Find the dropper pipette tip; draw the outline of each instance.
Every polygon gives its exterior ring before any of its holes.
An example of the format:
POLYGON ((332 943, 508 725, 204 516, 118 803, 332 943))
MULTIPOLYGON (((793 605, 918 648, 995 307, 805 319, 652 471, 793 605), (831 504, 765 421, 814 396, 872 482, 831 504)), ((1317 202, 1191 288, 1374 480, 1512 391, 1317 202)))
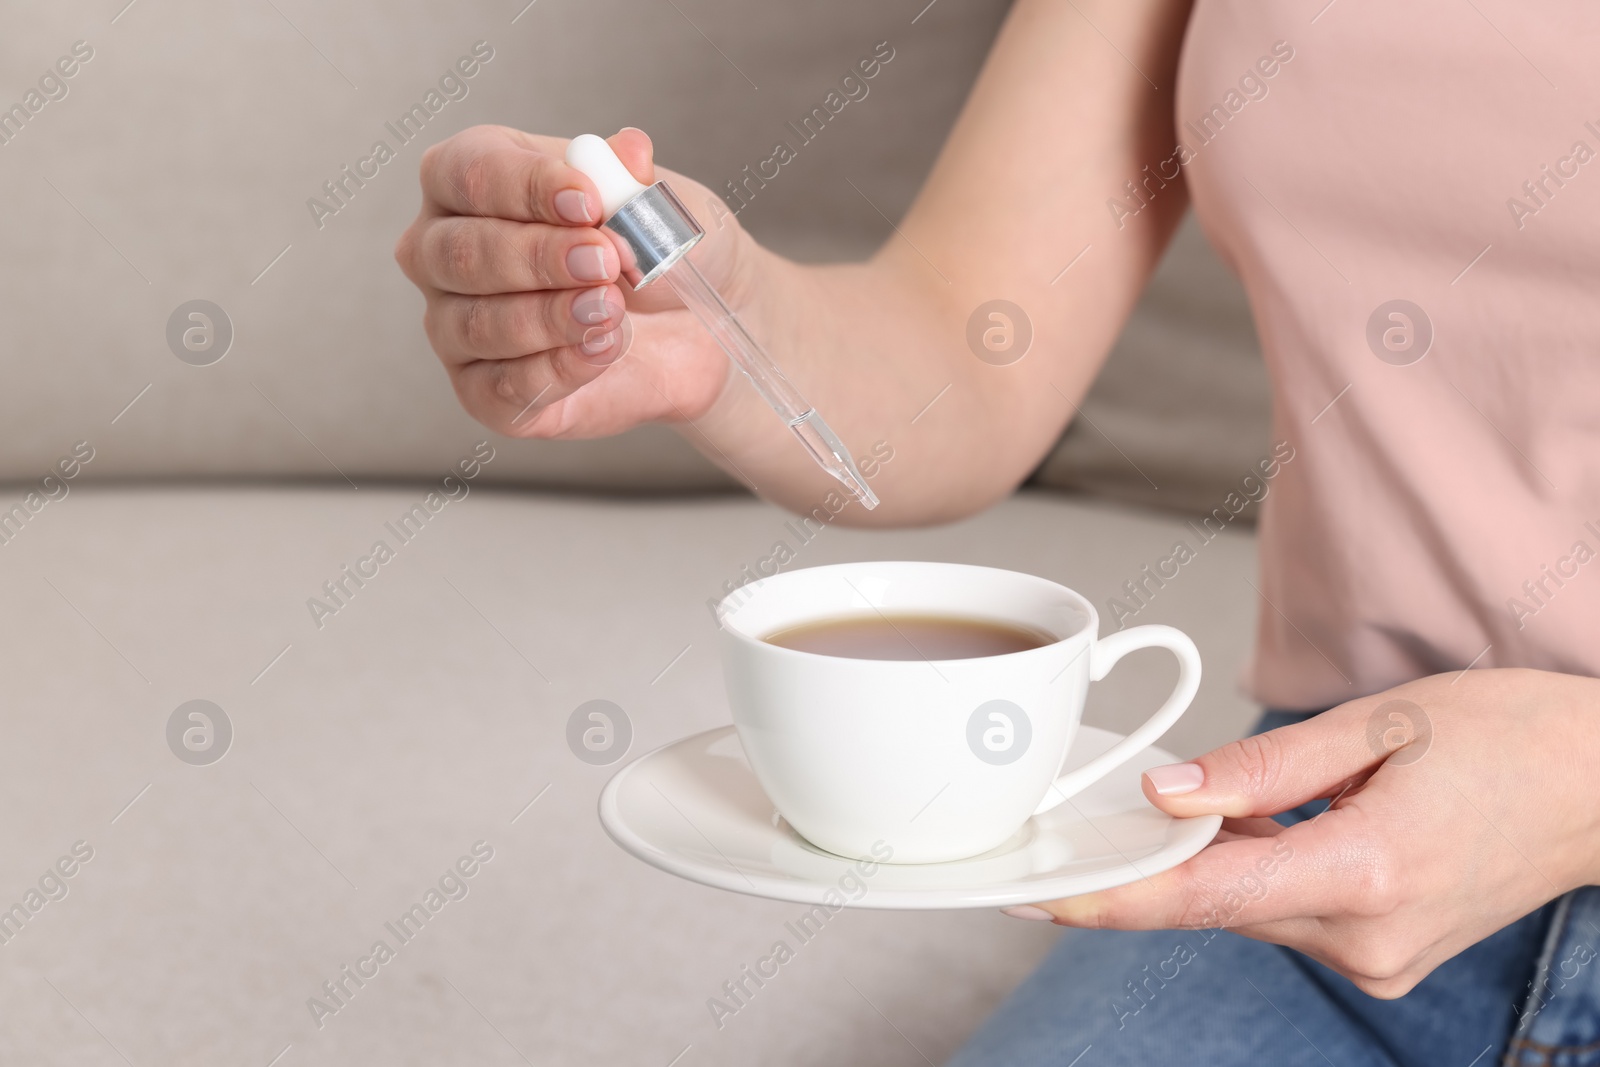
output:
POLYGON ((828 425, 813 408, 790 423, 791 430, 819 465, 842 484, 868 510, 874 509, 880 502, 859 472, 848 450, 828 425))
POLYGON ((844 474, 839 474, 835 472, 839 479, 851 492, 857 500, 867 510, 875 509, 879 503, 878 498, 853 469, 844 474))

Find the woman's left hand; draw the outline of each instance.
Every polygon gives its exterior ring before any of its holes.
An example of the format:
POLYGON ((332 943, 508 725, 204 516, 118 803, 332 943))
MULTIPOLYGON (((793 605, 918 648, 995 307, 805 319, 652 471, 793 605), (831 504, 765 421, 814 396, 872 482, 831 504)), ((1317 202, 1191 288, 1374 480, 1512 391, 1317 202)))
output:
POLYGON ((1292 947, 1342 973, 1370 995, 1387 999, 1403 995, 1442 962, 1570 889, 1600 881, 1600 680, 1509 668, 1433 676, 1336 707, 1310 720, 1231 743, 1191 763, 1155 768, 1142 779, 1151 803, 1173 816, 1224 815, 1223 829, 1214 843, 1179 867, 1121 888, 1040 904, 1061 925, 1118 929, 1229 928, 1243 935, 1292 947), (1327 812, 1286 829, 1268 818, 1314 799, 1336 797, 1327 812))

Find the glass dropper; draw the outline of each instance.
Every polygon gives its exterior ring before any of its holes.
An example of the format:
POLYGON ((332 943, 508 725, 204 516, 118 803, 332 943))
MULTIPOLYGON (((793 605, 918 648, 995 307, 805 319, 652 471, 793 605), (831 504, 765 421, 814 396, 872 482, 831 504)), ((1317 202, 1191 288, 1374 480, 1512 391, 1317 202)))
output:
POLYGON ((591 179, 602 195, 605 228, 618 237, 635 262, 624 262, 624 275, 636 289, 663 278, 823 469, 841 483, 866 509, 875 508, 880 503, 858 470, 848 450, 807 400, 798 392, 700 271, 686 257, 687 251, 705 235, 703 229, 664 181, 648 187, 636 181, 603 139, 586 133, 571 141, 566 161, 591 179))
POLYGON ((664 277, 673 290, 693 312, 774 411, 778 413, 815 460, 827 472, 838 480, 868 509, 876 508, 878 499, 861 476, 845 446, 815 410, 783 375, 696 266, 685 257, 667 271, 664 277))

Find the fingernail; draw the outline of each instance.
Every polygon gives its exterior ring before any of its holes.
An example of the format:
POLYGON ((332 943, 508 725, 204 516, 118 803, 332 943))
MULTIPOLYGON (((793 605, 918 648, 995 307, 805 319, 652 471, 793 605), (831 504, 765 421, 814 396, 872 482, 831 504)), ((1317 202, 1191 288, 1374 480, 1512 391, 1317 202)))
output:
POLYGON ((566 222, 581 224, 597 221, 591 217, 587 196, 583 191, 575 189, 565 189, 557 192, 554 197, 554 205, 558 216, 566 222))
POLYGON ((1145 772, 1157 793, 1163 796, 1182 795, 1193 791, 1204 785, 1204 769, 1197 763, 1182 763, 1155 767, 1145 772))
POLYGON ((1042 921, 1053 921, 1054 917, 1051 913, 1034 905, 1022 904, 1000 909, 1002 914, 1019 919, 1042 921))
POLYGON ((581 353, 586 357, 595 357, 607 351, 619 336, 619 330, 594 327, 585 332, 580 348, 581 353))
POLYGON ((600 287, 582 294, 574 300, 571 310, 572 318, 581 325, 593 325, 605 322, 613 315, 613 309, 606 299, 607 287, 600 287))
POLYGON ((606 267, 604 251, 599 245, 585 244, 570 249, 565 258, 567 267, 570 273, 576 280, 590 282, 604 281, 609 279, 609 272, 606 267))

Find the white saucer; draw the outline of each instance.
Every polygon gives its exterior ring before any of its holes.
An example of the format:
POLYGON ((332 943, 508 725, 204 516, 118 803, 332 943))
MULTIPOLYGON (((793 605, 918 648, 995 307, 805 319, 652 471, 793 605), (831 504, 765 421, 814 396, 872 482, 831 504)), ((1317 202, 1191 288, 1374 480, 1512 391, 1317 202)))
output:
MULTIPOLYGON (((751 771, 733 725, 689 737, 649 753, 621 769, 604 788, 598 805, 602 826, 621 847, 651 865, 691 881, 751 895, 802 903, 905 910, 998 907, 1056 899, 1129 883, 1175 866, 1205 848, 1221 826, 1220 816, 1177 820, 1153 808, 1140 791, 1140 775, 1148 768, 1178 760, 1161 748, 1151 747, 1075 797, 1030 821, 1007 843, 978 857, 933 864, 878 864, 864 877, 860 863, 823 851, 800 837, 776 812, 751 771)), ((1109 748, 1123 735, 1082 725, 1065 766, 1070 770, 1109 748)))

